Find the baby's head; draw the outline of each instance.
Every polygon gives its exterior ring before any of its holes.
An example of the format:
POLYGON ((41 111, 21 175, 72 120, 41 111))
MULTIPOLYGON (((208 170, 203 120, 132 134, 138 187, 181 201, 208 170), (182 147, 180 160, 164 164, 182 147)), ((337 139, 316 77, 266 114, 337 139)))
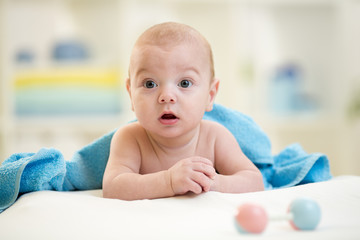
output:
POLYGON ((196 30, 188 25, 172 22, 167 22, 155 25, 148 29, 139 37, 134 46, 131 56, 130 60, 129 73, 129 77, 131 77, 132 69, 137 54, 135 53, 138 51, 144 46, 157 46, 165 49, 174 47, 182 44, 186 44, 194 46, 197 48, 198 52, 197 54, 204 54, 206 57, 209 71, 210 75, 210 80, 214 80, 214 67, 213 56, 212 51, 210 45, 206 39, 196 30))
POLYGON ((150 28, 143 33, 136 42, 131 55, 129 70, 129 77, 126 82, 126 86, 131 99, 132 109, 134 111, 139 122, 145 129, 167 137, 174 136, 178 136, 196 128, 200 123, 205 111, 209 111, 212 109, 214 100, 218 89, 219 81, 214 78, 214 72, 212 54, 211 49, 209 44, 201 34, 194 29, 184 24, 174 23, 170 22, 156 25, 150 28))

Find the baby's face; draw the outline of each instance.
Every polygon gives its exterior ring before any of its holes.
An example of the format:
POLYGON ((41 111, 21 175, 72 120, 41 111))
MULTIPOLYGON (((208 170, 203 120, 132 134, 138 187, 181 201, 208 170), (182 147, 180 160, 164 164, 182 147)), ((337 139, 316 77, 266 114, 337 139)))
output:
POLYGON ((162 47, 154 45, 148 45, 138 46, 133 52, 130 70, 130 78, 127 83, 127 87, 131 98, 132 107, 140 124, 147 130, 165 137, 175 137, 188 132, 195 128, 201 120, 205 111, 211 110, 213 101, 216 94, 218 83, 212 79, 210 71, 210 61, 205 49, 199 45, 189 44, 181 44, 176 46, 168 46, 162 47))

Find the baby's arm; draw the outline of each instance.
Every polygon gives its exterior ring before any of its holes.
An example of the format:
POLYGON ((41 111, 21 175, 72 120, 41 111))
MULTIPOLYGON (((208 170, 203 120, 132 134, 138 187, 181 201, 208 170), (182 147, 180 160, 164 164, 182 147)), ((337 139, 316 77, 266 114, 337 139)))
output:
POLYGON ((216 131, 215 156, 215 167, 219 173, 214 179, 214 183, 210 190, 212 190, 221 192, 236 193, 258 191, 264 190, 263 180, 261 172, 258 169, 244 154, 238 144, 235 138, 225 127, 219 125, 212 128, 213 131, 216 131))
POLYGON ((103 196, 107 198, 114 198, 126 200, 144 199, 148 199, 172 196, 185 193, 189 191, 196 193, 200 193, 203 191, 209 191, 213 181, 212 179, 216 174, 211 162, 205 158, 195 157, 181 160, 172 167, 170 169, 148 174, 139 174, 141 163, 141 154, 139 144, 136 140, 136 131, 130 130, 125 128, 117 131, 114 135, 111 143, 109 159, 104 175, 103 184, 103 196))
POLYGON ((171 195, 171 188, 168 187, 169 183, 168 177, 163 173, 150 174, 145 177, 140 175, 139 172, 141 164, 141 155, 138 143, 136 139, 137 131, 133 124, 120 128, 114 135, 111 142, 109 159, 105 171, 103 181, 103 196, 107 198, 114 198, 127 200, 138 199, 142 196, 152 196, 171 195))

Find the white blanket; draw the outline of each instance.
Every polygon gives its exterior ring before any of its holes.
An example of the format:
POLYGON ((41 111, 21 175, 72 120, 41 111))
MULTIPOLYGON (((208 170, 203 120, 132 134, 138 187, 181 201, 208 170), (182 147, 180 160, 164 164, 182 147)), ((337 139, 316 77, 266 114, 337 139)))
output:
POLYGON ((330 181, 310 184, 278 190, 240 194, 227 194, 215 192, 210 192, 198 195, 190 195, 152 200, 125 201, 102 198, 102 190, 70 192, 39 191, 23 195, 16 203, 0 215, 0 240, 15 239, 140 239, 254 239, 254 237, 262 239, 299 239, 304 240, 317 239, 360 239, 360 177, 352 176, 345 177, 338 177, 330 181), (310 197, 314 199, 320 204, 322 211, 322 219, 316 231, 297 231, 292 229, 288 222, 284 221, 269 223, 266 230, 261 235, 240 234, 234 226, 234 216, 239 205, 246 202, 261 204, 270 214, 280 214, 285 213, 291 201, 298 197, 310 197))

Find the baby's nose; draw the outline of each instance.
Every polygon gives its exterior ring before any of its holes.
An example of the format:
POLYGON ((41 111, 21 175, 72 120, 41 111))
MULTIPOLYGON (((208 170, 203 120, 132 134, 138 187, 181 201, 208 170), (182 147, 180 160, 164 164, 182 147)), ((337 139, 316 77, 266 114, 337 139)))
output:
POLYGON ((175 94, 171 91, 171 89, 166 88, 162 90, 159 97, 159 103, 174 103, 176 102, 176 98, 175 94))

